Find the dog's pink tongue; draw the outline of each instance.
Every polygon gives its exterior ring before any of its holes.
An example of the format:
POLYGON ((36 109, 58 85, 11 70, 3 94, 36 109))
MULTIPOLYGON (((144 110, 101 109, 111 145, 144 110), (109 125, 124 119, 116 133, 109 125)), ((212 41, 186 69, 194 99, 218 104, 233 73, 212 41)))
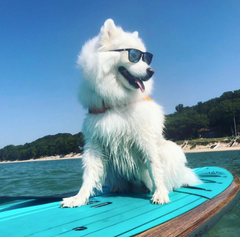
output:
POLYGON ((138 85, 142 93, 146 92, 145 91, 145 88, 143 82, 142 84, 142 80, 141 82, 137 80, 136 82, 138 85))

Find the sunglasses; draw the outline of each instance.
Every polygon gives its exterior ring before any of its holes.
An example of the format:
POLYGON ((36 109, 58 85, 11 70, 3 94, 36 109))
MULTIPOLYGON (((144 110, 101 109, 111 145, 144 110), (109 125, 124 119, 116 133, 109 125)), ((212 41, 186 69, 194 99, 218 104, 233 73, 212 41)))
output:
POLYGON ((139 50, 130 48, 126 48, 128 49, 123 49, 109 50, 112 51, 118 51, 116 52, 124 51, 128 51, 128 58, 130 62, 135 63, 139 62, 142 56, 142 60, 148 64, 149 66, 152 60, 153 54, 152 54, 148 52, 143 52, 139 50))

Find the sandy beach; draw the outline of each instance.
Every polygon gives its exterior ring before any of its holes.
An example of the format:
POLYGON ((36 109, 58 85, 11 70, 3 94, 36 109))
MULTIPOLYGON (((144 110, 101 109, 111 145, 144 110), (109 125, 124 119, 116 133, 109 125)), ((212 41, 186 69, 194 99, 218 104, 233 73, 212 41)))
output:
POLYGON ((81 153, 69 153, 71 154, 63 155, 49 156, 38 158, 34 158, 27 160, 23 160, 19 161, 21 160, 11 161, 0 161, 0 163, 8 163, 25 162, 30 162, 41 161, 52 160, 56 160, 73 159, 77 159, 82 158, 82 157, 81 153))
POLYGON ((229 144, 223 143, 220 143, 216 144, 210 144, 206 146, 202 146, 198 145, 194 148, 192 149, 190 149, 191 145, 186 145, 183 149, 184 153, 191 153, 208 152, 226 151, 229 151, 240 150, 240 144, 238 143, 235 144, 231 147, 229 147, 229 144), (213 148, 210 147, 214 145, 217 145, 213 148))

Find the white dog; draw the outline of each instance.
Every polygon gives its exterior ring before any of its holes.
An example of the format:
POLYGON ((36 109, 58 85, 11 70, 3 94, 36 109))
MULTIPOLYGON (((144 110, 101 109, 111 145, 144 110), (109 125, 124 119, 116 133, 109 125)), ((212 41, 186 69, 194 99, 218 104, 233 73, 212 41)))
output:
POLYGON ((191 185, 200 184, 200 181, 193 171, 185 166, 186 158, 180 147, 173 143, 164 139, 163 134, 164 115, 161 107, 148 97, 151 92, 153 83, 151 78, 154 73, 150 66, 152 54, 146 53, 146 49, 142 41, 138 36, 138 32, 131 33, 123 31, 120 27, 116 27, 113 20, 109 19, 104 24, 98 36, 87 42, 83 47, 78 62, 83 71, 83 80, 79 95, 82 105, 89 110, 83 125, 83 131, 85 138, 84 154, 82 159, 84 171, 82 187, 76 196, 63 199, 62 207, 74 207, 87 204, 89 197, 94 194, 94 189, 101 190, 103 184, 108 184, 113 192, 137 191, 141 192, 146 191, 153 192, 152 203, 161 204, 170 202, 168 193, 183 185, 191 185))

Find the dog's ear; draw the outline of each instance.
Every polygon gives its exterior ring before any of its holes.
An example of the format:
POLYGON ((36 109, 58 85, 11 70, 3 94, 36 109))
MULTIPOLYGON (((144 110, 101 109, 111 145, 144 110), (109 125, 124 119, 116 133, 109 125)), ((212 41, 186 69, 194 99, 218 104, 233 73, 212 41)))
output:
POLYGON ((101 32, 100 33, 102 37, 108 38, 112 39, 110 38, 114 37, 114 32, 116 31, 116 27, 114 21, 112 19, 108 19, 108 21, 107 19, 101 29, 101 32))
POLYGON ((134 36, 134 37, 138 38, 139 33, 137 32, 139 31, 136 31, 132 33, 134 36))
POLYGON ((118 34, 119 30, 119 28, 115 26, 114 21, 111 19, 107 19, 104 24, 101 28, 99 36, 100 38, 100 43, 103 47, 108 45, 112 39, 113 40, 118 34))

